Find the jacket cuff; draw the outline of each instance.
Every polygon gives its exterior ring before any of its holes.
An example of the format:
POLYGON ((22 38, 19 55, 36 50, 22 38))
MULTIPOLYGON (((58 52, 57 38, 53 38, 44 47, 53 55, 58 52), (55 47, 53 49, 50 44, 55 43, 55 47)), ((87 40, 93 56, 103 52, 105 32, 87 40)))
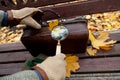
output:
POLYGON ((8 19, 9 21, 13 20, 13 14, 11 10, 9 10, 7 11, 8 15, 8 19))
POLYGON ((44 70, 37 66, 33 66, 32 69, 37 70, 41 75, 43 79, 44 80, 49 80, 47 75, 44 70))
POLYGON ((0 26, 1 26, 4 16, 4 11, 0 10, 0 26))
POLYGON ((9 24, 11 27, 19 24, 20 22, 20 20, 19 19, 15 19, 13 16, 13 14, 11 10, 9 10, 7 11, 8 15, 8 20, 9 24))

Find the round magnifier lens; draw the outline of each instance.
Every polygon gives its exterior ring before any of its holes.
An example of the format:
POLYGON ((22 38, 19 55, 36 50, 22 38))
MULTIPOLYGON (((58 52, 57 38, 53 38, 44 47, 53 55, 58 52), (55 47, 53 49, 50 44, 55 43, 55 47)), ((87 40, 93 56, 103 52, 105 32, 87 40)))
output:
POLYGON ((51 33, 52 38, 56 40, 64 40, 68 35, 68 29, 66 27, 62 26, 58 26, 54 27, 51 33))

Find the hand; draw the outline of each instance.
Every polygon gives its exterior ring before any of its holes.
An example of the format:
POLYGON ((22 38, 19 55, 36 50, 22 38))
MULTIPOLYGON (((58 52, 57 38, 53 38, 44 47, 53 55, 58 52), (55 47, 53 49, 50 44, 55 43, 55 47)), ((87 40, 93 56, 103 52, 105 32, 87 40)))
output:
MULTIPOLYGON (((23 8, 18 10, 11 10, 7 11, 8 13, 9 22, 10 21, 14 21, 15 24, 18 20, 19 23, 26 24, 28 26, 30 26, 34 28, 39 29, 41 28, 41 25, 35 21, 32 17, 33 16, 38 12, 42 13, 42 11, 38 8, 31 8, 25 7, 27 8, 23 8)), ((11 24, 11 23, 10 22, 10 24, 11 24)), ((12 22, 12 24, 13 24, 13 23, 12 22)))
POLYGON ((44 61, 40 64, 35 65, 39 67, 42 69, 46 72, 47 75, 49 80, 65 80, 66 72, 66 64, 65 59, 64 61, 65 55, 61 53, 59 54, 55 55, 57 56, 49 57, 44 61))

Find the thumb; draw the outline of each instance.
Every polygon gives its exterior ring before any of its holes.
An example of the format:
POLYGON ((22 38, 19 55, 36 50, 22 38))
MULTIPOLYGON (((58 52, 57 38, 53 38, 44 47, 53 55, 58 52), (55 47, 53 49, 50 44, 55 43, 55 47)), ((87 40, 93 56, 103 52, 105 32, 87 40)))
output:
POLYGON ((20 23, 30 26, 36 29, 40 29, 41 27, 41 25, 35 21, 32 17, 29 16, 27 17, 23 19, 22 19, 20 23))
POLYGON ((60 59, 63 59, 64 60, 66 56, 64 55, 66 54, 61 53, 57 54, 56 54, 55 58, 56 57, 60 59))

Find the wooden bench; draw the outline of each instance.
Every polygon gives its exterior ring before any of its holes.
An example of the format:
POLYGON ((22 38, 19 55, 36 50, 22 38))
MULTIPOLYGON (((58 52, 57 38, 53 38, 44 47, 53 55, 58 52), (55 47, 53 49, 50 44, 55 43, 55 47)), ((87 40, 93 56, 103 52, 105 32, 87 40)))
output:
MULTIPOLYGON (((96 56, 92 57, 90 57, 87 53, 81 54, 75 54, 79 56, 80 69, 76 72, 71 74, 73 75, 71 77, 70 79, 78 80, 83 79, 87 77, 99 77, 103 76, 109 78, 107 79, 111 79, 110 74, 116 77, 120 76, 120 61, 119 63, 120 59, 120 47, 119 49, 120 44, 119 42, 120 40, 119 35, 120 37, 120 33, 113 33, 115 34, 111 34, 110 38, 113 39, 117 40, 118 42, 118 43, 114 45, 110 51, 101 51, 103 50, 99 51, 99 52, 96 56)), ((19 42, 15 42, 11 43, 0 44, 0 76, 2 76, 15 73, 16 72, 21 71, 25 61, 29 58, 31 57, 30 53, 29 53, 20 41, 19 42)), ((119 78, 120 80, 120 77, 119 78)))
MULTIPOLYGON (((77 72, 73 73, 72 74, 70 78, 65 78, 68 80, 86 80, 89 78, 91 78, 93 80, 98 80, 101 78, 107 79, 110 80, 120 79, 120 47, 119 49, 120 43, 120 37, 119 39, 120 34, 119 32, 117 33, 112 33, 110 36, 111 39, 116 40, 117 40, 117 43, 112 48, 110 51, 99 51, 99 52, 96 56, 92 57, 90 57, 87 53, 79 54, 75 54, 79 56, 80 69, 77 72)), ((18 9, 27 6, 33 6, 33 4, 34 4, 35 7, 48 5, 52 5, 52 6, 41 8, 44 9, 49 8, 54 10, 58 12, 62 17, 63 18, 71 17, 76 16, 101 12, 113 11, 118 10, 120 9, 120 5, 119 0, 114 0, 116 1, 110 0, 90 0, 82 2, 69 2, 75 0, 51 0, 50 2, 46 2, 43 0, 39 0, 39 2, 38 3, 28 4, 24 5, 25 4, 18 4, 21 6, 13 6, 9 7, 1 6, 0 4, 0 8, 4 10, 7 10, 11 8, 14 9, 18 9), (65 4, 60 5, 56 3, 63 3, 65 4), (53 4, 57 4, 55 5, 53 7, 53 4), (66 1, 68 3, 65 3, 66 1), (71 4, 66 4, 69 3, 71 4), (105 6, 102 6, 103 5, 105 6), (63 10, 64 9, 66 10, 63 10)), ((15 42, 11 43, 0 44, 0 76, 3 76, 15 73, 19 71, 21 71, 25 61, 32 56, 30 54, 20 41, 19 42, 15 42)), ((12 5, 8 3, 7 0, 6 0, 6 4, 10 5, 12 5)), ((54 19, 54 17, 51 18, 54 19)))

